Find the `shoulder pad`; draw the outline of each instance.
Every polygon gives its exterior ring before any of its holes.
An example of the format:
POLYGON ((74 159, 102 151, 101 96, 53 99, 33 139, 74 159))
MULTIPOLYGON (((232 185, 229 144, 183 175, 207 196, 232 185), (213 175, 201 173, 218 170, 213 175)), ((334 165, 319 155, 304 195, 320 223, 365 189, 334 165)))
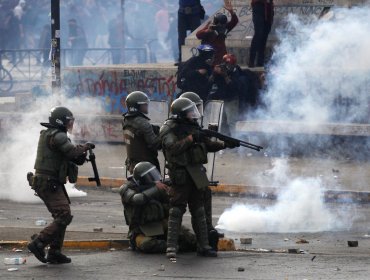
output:
POLYGON ((123 195, 127 190, 129 188, 128 184, 129 185, 127 182, 126 184, 124 184, 119 188, 119 192, 120 196, 124 196, 123 195))
POLYGON ((170 130, 174 128, 175 126, 175 124, 173 120, 166 120, 164 124, 161 126, 160 131, 160 136, 162 136, 170 132, 170 130))
POLYGON ((63 144, 70 140, 69 139, 67 135, 67 133, 57 130, 54 131, 50 133, 52 134, 50 134, 54 139, 54 143, 58 146, 63 144))
POLYGON ((54 132, 52 133, 50 143, 51 147, 56 148, 64 154, 66 155, 67 154, 76 147, 73 145, 65 132, 58 130, 60 131, 54 132))

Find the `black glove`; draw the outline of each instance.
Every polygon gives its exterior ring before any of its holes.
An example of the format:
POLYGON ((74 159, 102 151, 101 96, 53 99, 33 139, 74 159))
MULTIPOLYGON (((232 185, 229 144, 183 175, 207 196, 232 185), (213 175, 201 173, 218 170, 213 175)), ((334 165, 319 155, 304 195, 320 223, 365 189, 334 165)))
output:
POLYGON ((154 125, 152 124, 153 131, 155 135, 159 135, 160 130, 160 126, 154 125))
POLYGON ((94 149, 95 148, 95 144, 91 143, 92 142, 88 142, 83 145, 88 149, 94 149))
POLYGON ((233 148, 240 147, 240 143, 237 141, 226 141, 224 142, 225 148, 233 148))
POLYGON ((196 142, 202 142, 203 138, 204 138, 204 134, 199 130, 195 131, 192 135, 193 137, 193 141, 196 142))

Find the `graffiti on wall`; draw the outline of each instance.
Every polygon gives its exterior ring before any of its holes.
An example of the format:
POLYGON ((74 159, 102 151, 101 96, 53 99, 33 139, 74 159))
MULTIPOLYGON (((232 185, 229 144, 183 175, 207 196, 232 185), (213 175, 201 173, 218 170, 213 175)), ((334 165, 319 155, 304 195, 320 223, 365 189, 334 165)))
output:
POLYGON ((128 93, 138 90, 147 93, 150 99, 159 101, 163 100, 170 101, 176 90, 176 69, 170 70, 137 70, 117 69, 107 70, 97 66, 97 68, 93 69, 66 70, 64 82, 67 86, 67 90, 70 95, 79 97, 84 96, 100 98, 103 103, 106 112, 113 114, 117 113, 121 114, 127 111, 124 101, 128 93))
POLYGON ((103 142, 107 141, 112 142, 122 142, 123 138, 122 125, 122 120, 116 119, 101 119, 97 118, 91 119, 87 119, 82 117, 79 121, 76 121, 73 131, 72 137, 76 141, 88 141, 103 142))
MULTIPOLYGON (((319 3, 310 3, 311 0, 303 0, 301 4, 279 5, 275 5, 274 10, 274 23, 272 29, 271 34, 274 34, 277 26, 282 27, 284 23, 284 19, 290 14, 294 14, 298 15, 302 17, 309 17, 313 16, 316 18, 322 13, 325 8, 333 5, 333 0, 323 0, 319 3)), ((253 36, 254 31, 252 17, 252 9, 250 5, 246 5, 237 9, 236 13, 237 13, 239 20, 238 25, 230 32, 229 37, 233 39, 242 39, 253 36)))

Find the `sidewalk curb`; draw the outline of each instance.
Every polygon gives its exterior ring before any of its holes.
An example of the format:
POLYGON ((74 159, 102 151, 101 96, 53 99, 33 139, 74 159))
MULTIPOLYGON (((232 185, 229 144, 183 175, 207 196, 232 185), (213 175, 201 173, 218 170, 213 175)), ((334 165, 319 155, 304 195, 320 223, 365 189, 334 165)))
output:
MULTIPOLYGON (((91 240, 65 240, 63 246, 64 248, 75 249, 113 249, 111 248, 118 249, 127 249, 129 246, 129 239, 93 239, 91 240)), ((0 241, 0 248, 25 248, 30 241, 23 241, 19 240, 17 241, 0 241)))
MULTIPOLYGON (((119 249, 129 249, 129 239, 97 239, 95 240, 65 240, 63 244, 63 248, 72 249, 102 250, 119 249)), ((224 238, 219 240, 219 251, 236 251, 235 245, 233 239, 224 238)), ((29 241, 0 241, 0 248, 26 248, 29 241)))
MULTIPOLYGON (((277 189, 264 187, 242 185, 230 184, 222 184, 222 183, 217 186, 211 186, 212 193, 216 195, 222 195, 235 196, 255 198, 261 198, 265 199, 276 200, 278 196, 278 192, 277 189)), ((327 190, 324 194, 325 202, 350 203, 370 203, 370 192, 359 191, 343 190, 327 190)), ((118 188, 125 183, 125 180, 119 178, 115 178, 101 177, 101 187, 106 188, 118 188)), ((79 176, 76 185, 78 187, 96 187, 96 183, 89 181, 87 176, 79 176)))

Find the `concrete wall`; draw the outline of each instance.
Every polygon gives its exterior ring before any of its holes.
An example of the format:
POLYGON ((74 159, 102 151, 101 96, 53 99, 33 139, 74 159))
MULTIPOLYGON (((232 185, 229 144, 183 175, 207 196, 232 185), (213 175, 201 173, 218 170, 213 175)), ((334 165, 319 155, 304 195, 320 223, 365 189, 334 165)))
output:
POLYGON ((137 90, 143 91, 149 95, 150 99, 161 101, 159 100, 171 101, 172 97, 176 91, 176 74, 177 68, 172 64, 137 64, 133 65, 123 65, 117 66, 111 65, 105 66, 83 67, 74 67, 66 68, 64 72, 63 82, 69 95, 76 96, 87 96, 99 98, 104 104, 106 113, 113 114, 121 114, 126 111, 124 101, 128 93, 137 90))

